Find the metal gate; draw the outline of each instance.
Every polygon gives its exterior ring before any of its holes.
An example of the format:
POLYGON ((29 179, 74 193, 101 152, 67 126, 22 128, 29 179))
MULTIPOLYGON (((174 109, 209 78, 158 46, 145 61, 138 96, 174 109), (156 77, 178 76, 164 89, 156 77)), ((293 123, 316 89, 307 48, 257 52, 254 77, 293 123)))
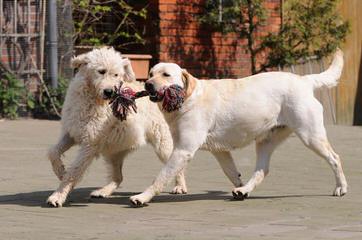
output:
POLYGON ((43 81, 44 49, 45 25, 45 10, 46 0, 0 0, 0 72, 9 72, 19 79, 23 79, 28 88, 28 89, 37 88, 37 84, 43 81))

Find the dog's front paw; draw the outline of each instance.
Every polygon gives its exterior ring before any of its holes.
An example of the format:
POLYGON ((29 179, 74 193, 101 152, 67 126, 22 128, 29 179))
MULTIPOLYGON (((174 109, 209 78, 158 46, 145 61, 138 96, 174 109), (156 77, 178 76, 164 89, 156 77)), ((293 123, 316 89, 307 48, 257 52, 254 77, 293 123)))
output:
POLYGON ((339 186, 337 186, 334 191, 333 194, 333 196, 340 196, 338 197, 344 196, 347 192, 347 187, 339 186))
POLYGON ((47 204, 52 207, 62 207, 63 203, 64 203, 66 198, 62 194, 58 192, 54 192, 52 195, 51 194, 47 200, 47 204))
POLYGON ((63 165, 61 160, 61 156, 58 152, 56 148, 51 148, 48 152, 48 159, 51 161, 53 170, 56 175, 61 182, 64 176, 66 172, 64 165, 63 165))
POLYGON ((142 207, 147 206, 147 204, 151 199, 151 197, 150 197, 144 193, 140 193, 142 194, 135 195, 130 197, 130 202, 133 207, 142 207))
POLYGON ((232 192, 232 194, 235 200, 242 200, 246 199, 249 195, 250 194, 246 191, 242 189, 244 188, 241 187, 239 188, 235 188, 232 192))
POLYGON ((187 194, 187 188, 182 186, 175 186, 171 192, 169 193, 174 194, 187 194))

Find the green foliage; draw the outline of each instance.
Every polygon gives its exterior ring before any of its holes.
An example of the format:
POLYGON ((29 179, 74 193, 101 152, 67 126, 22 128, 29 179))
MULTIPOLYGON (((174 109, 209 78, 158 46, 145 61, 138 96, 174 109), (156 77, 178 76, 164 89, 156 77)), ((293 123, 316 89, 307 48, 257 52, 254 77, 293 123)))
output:
POLYGON ((267 16, 263 0, 223 0, 221 9, 218 0, 207 0, 205 11, 200 19, 200 22, 209 26, 215 31, 225 33, 235 32, 242 38, 247 39, 249 52, 251 57, 251 70, 252 74, 258 73, 274 67, 295 64, 298 60, 312 56, 316 56, 320 58, 328 55, 333 52, 344 40, 349 30, 349 26, 348 22, 342 20, 336 9, 339 0, 284 0, 283 23, 278 33, 270 33, 264 37, 258 38, 256 34, 260 27, 267 23, 267 16), (264 51, 268 52, 268 57, 257 66, 257 55, 264 51))
POLYGON ((266 48, 271 49, 268 59, 267 67, 272 67, 277 65, 281 66, 295 64, 297 60, 306 58, 310 56, 315 56, 321 58, 334 52, 339 45, 344 41, 349 29, 349 23, 341 18, 336 9, 339 0, 305 0, 303 1, 289 0, 285 6, 284 13, 284 20, 279 34, 269 34, 264 40, 262 45, 266 48))
POLYGON ((24 84, 13 75, 9 73, 4 73, 0 82, 0 117, 3 117, 11 119, 15 119, 18 117, 19 109, 26 107, 26 109, 32 111, 35 117, 46 118, 60 118, 60 114, 68 86, 68 81, 64 79, 59 79, 58 86, 55 90, 42 85, 38 93, 32 94, 26 91, 24 84))
POLYGON ((46 86, 41 86, 40 93, 36 96, 32 96, 31 100, 34 104, 33 112, 35 117, 42 118, 49 118, 56 119, 60 118, 60 115, 65 98, 66 92, 70 81, 63 79, 59 79, 58 83, 58 87, 54 89, 46 86), (47 90, 50 94, 48 96, 47 90))
POLYGON ((200 22, 211 27, 215 31, 221 32, 225 34, 232 32, 236 32, 243 36, 250 34, 248 23, 252 21, 254 26, 258 26, 264 23, 266 19, 266 12, 262 5, 263 0, 223 0, 221 7, 219 4, 220 2, 216 0, 207 0, 205 4, 205 10, 201 17, 199 18, 200 22), (253 15, 255 19, 251 19, 249 14, 253 15))
POLYGON ((22 82, 17 79, 16 77, 9 73, 4 73, 0 81, 0 116, 7 118, 14 119, 18 117, 18 110, 20 106, 22 100, 23 100, 25 92, 25 88, 22 82))
POLYGON ((145 20, 147 16, 147 12, 146 7, 137 10, 131 6, 124 0, 92 1, 94 0, 73 0, 73 11, 75 30, 74 41, 76 45, 88 45, 92 46, 109 45, 113 46, 119 49, 125 48, 129 45, 140 44, 144 44, 145 41, 142 37, 142 29, 136 24, 135 20, 145 20))

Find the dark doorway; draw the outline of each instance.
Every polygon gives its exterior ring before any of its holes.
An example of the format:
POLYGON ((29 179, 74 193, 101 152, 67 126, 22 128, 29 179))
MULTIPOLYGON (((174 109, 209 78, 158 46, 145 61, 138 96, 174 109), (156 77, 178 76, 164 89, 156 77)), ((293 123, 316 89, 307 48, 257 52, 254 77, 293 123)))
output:
POLYGON ((361 51, 361 55, 360 53, 361 58, 360 61, 360 65, 358 75, 358 80, 356 96, 355 101, 354 114, 354 118, 353 125, 362 125, 362 48, 361 51))

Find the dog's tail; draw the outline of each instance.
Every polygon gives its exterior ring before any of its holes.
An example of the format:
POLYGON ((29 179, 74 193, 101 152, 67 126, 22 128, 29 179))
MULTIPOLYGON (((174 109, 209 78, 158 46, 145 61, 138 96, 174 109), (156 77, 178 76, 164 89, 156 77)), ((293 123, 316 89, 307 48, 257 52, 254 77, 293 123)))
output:
POLYGON ((344 63, 343 56, 343 52, 338 48, 334 55, 333 60, 331 64, 327 70, 319 74, 313 74, 302 76, 308 81, 310 81, 313 86, 314 89, 317 89, 323 87, 331 88, 336 86, 341 76, 344 63))

